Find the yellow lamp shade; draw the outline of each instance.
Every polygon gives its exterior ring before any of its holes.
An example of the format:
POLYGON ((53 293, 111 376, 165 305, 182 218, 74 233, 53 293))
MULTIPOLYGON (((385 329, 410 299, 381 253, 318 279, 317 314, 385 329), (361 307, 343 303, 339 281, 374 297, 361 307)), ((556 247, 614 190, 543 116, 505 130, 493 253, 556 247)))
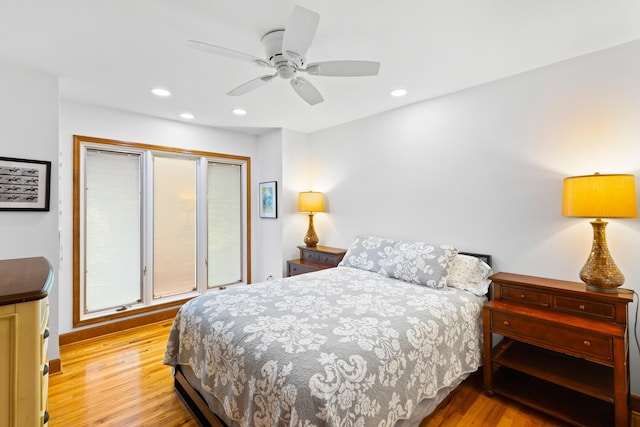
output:
POLYGON ((309 191, 307 192, 300 192, 298 202, 298 212, 324 212, 324 195, 320 192, 315 192, 309 191))
POLYGON ((592 175, 569 177, 564 179, 564 186, 562 210, 562 215, 572 217, 605 218, 637 218, 637 209, 635 183, 635 175, 625 174, 597 174, 592 175))

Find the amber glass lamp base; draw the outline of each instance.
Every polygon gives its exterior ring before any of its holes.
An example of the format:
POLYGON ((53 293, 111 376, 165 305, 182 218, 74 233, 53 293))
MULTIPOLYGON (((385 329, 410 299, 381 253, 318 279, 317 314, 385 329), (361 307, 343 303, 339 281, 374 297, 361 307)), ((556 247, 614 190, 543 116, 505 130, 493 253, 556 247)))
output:
POLYGON ((307 247, 316 247, 319 240, 314 228, 313 217, 313 213, 309 213, 309 224, 308 228, 307 233, 304 238, 304 242, 307 247))
POLYGON ((598 292, 617 293, 619 287, 623 284, 625 280, 624 276, 613 260, 607 247, 605 232, 605 228, 608 223, 597 218, 596 220, 591 222, 594 234, 591 252, 587 261, 580 272, 580 278, 586 285, 587 289, 598 292))

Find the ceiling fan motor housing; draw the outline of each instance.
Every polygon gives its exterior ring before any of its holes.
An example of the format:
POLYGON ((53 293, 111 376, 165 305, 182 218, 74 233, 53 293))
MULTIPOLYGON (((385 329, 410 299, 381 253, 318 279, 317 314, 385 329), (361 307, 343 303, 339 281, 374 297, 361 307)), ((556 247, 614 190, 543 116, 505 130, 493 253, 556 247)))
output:
POLYGON ((285 30, 279 29, 270 32, 264 35, 261 41, 265 51, 266 56, 273 66, 276 67, 281 78, 287 79, 293 77, 298 67, 303 67, 305 62, 304 58, 296 54, 296 60, 288 60, 283 54, 282 49, 285 30))

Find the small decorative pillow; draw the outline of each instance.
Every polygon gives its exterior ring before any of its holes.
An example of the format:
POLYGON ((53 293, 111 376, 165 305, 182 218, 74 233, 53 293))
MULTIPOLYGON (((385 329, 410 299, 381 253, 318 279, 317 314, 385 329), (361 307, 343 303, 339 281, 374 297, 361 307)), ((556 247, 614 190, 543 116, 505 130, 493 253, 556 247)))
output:
POLYGON ((387 239, 364 234, 356 236, 356 237, 340 263, 339 266, 344 266, 376 272, 380 272, 382 261, 391 254, 395 241, 387 239))
POLYGON ((459 250, 447 245, 436 246, 422 242, 411 242, 403 241, 395 244, 391 254, 383 263, 383 268, 381 273, 386 276, 417 284, 435 288, 445 288, 447 284, 447 274, 449 266, 459 250))
POLYGON ((477 257, 459 254, 453 259, 447 279, 447 285, 451 287, 459 287, 472 279, 478 268, 480 261, 477 257))
POLYGON ((454 259, 449 270, 449 274, 447 278, 447 284, 448 286, 466 290, 476 295, 481 296, 487 293, 491 282, 488 278, 493 272, 490 266, 476 257, 458 254, 454 259))

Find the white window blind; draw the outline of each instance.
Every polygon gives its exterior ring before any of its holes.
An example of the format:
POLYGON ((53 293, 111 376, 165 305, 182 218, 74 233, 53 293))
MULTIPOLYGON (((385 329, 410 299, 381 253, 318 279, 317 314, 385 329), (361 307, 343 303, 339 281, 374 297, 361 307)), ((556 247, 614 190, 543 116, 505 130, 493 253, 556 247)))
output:
POLYGON ((179 158, 154 156, 154 241, 153 245, 154 261, 154 299, 193 291, 197 289, 196 272, 196 160, 179 158))
POLYGON ((241 282, 242 278, 242 209, 241 166, 233 164, 209 162, 207 174, 207 211, 208 233, 208 288, 241 282))
POLYGON ((117 153, 90 149, 86 153, 85 224, 85 313, 135 303, 141 301, 141 229, 140 156, 136 154, 117 153))

